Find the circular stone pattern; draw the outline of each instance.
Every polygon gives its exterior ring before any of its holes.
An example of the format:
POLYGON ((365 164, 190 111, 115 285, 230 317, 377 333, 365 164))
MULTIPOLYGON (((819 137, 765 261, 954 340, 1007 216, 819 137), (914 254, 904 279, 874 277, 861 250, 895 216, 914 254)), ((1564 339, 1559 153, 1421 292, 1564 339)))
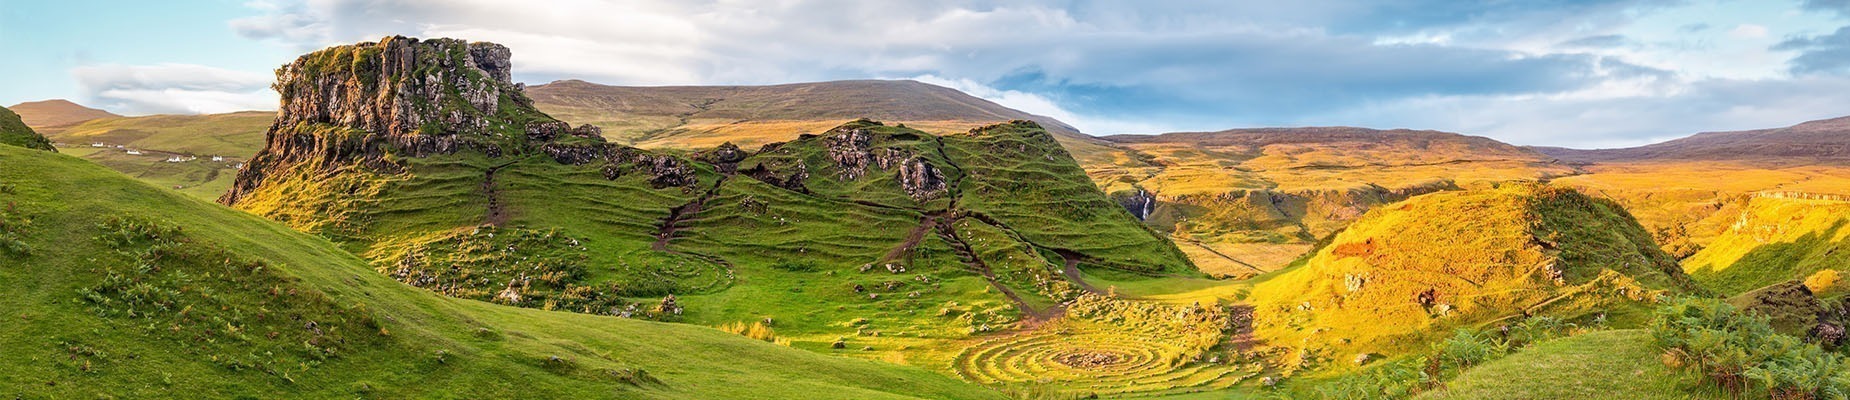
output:
POLYGON ((1146 336, 1127 332, 1070 331, 1055 329, 1030 332, 993 338, 964 349, 954 360, 953 369, 963 379, 984 384, 1001 384, 1030 383, 1075 394, 1114 394, 1187 391, 1205 387, 1221 388, 1234 385, 1250 374, 1228 365, 1191 362, 1182 358, 1183 347, 1146 336))

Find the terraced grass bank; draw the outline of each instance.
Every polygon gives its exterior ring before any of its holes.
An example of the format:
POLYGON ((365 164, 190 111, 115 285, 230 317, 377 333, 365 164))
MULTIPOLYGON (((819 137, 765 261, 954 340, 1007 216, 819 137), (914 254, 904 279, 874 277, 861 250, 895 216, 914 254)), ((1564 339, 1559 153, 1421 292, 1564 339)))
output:
POLYGON ((594 398, 1003 398, 999 393, 921 369, 814 354, 702 327, 511 307, 445 297, 394 281, 332 243, 273 222, 143 183, 75 157, 0 145, 0 269, 0 304, 8 320, 0 329, 0 396, 28 399, 81 398, 162 398, 180 394, 217 398, 419 398, 423 397, 594 398))

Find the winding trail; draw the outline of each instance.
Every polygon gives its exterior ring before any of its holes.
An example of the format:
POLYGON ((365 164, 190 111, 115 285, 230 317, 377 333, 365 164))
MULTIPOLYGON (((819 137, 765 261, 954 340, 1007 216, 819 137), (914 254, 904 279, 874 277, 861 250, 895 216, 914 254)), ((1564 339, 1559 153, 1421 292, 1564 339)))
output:
POLYGON ((1102 292, 1092 285, 1084 280, 1082 273, 1078 267, 1084 256, 1074 251, 1061 249, 1053 250, 1063 258, 1064 264, 1062 270, 1062 274, 1070 281, 1081 287, 1085 291, 1095 294, 1101 294, 1102 292))
POLYGON ((905 240, 899 245, 890 250, 881 257, 880 262, 889 262, 897 259, 918 246, 924 238, 926 233, 932 230, 938 223, 942 213, 933 213, 921 216, 920 224, 908 232, 905 240))
POLYGON ((520 162, 525 159, 516 159, 516 160, 490 167, 485 170, 482 186, 483 193, 487 200, 487 208, 485 216, 487 225, 498 227, 503 225, 507 222, 508 218, 505 208, 500 205, 498 198, 498 192, 495 182, 495 174, 502 169, 520 162))

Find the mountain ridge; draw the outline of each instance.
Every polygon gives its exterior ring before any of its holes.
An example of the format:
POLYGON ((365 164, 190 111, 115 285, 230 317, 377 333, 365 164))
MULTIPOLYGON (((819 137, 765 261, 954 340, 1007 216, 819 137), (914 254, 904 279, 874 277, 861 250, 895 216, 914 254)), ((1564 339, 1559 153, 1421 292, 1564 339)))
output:
POLYGON ((40 101, 24 102, 8 107, 18 113, 25 122, 36 129, 51 130, 101 118, 120 117, 120 115, 103 110, 84 106, 65 99, 49 99, 40 101))
POLYGON ((1786 127, 1736 131, 1703 132, 1673 140, 1630 148, 1585 150, 1556 147, 1531 147, 1537 151, 1566 161, 1588 163, 1641 161, 1734 161, 1779 164, 1802 164, 1816 162, 1839 164, 1850 164, 1850 116, 1808 121, 1786 127))

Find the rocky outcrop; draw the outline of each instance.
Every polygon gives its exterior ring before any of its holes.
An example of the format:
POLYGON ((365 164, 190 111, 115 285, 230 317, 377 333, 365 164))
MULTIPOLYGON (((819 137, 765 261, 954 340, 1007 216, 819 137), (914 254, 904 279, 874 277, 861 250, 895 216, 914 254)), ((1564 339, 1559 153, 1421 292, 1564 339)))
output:
POLYGON ((698 157, 702 161, 713 165, 722 173, 731 173, 736 172, 738 163, 746 159, 750 155, 737 146, 730 142, 726 142, 715 148, 703 153, 698 157))
POLYGON ((395 137, 418 134, 433 135, 484 133, 503 106, 532 108, 530 103, 509 80, 510 50, 494 43, 471 43, 454 39, 422 40, 392 36, 379 42, 329 48, 300 58, 278 70, 275 88, 283 98, 276 124, 283 127, 319 123, 395 137), (513 104, 500 104, 505 91, 513 104))
POLYGON ((870 146, 872 135, 864 129, 854 128, 838 128, 834 134, 825 138, 824 142, 829 156, 834 162, 838 171, 838 178, 844 181, 855 180, 865 175, 867 167, 872 164, 870 146))
POLYGON ((403 173, 401 159, 474 151, 491 157, 543 154, 562 164, 578 165, 605 162, 604 175, 612 180, 635 168, 648 173, 655 187, 691 186, 696 174, 687 162, 670 156, 651 155, 629 147, 604 142, 600 128, 586 124, 575 128, 535 110, 520 86, 511 81, 511 50, 498 44, 448 39, 424 40, 390 36, 380 41, 333 47, 305 55, 279 69, 274 87, 282 97, 278 115, 267 135, 268 145, 247 164, 221 202, 233 206, 273 175, 302 166, 328 172, 354 166, 381 173, 403 173))
POLYGON ((912 198, 921 203, 942 197, 947 193, 947 183, 946 178, 941 171, 924 159, 915 157, 908 160, 900 166, 897 178, 904 191, 912 198))
MULTIPOLYGON (((809 193, 809 189, 805 186, 805 182, 809 177, 808 167, 799 160, 789 169, 793 171, 788 176, 780 176, 765 164, 762 163, 739 172, 755 179, 777 187, 801 193, 809 193)), ((777 168, 781 170, 787 168, 777 168)))

